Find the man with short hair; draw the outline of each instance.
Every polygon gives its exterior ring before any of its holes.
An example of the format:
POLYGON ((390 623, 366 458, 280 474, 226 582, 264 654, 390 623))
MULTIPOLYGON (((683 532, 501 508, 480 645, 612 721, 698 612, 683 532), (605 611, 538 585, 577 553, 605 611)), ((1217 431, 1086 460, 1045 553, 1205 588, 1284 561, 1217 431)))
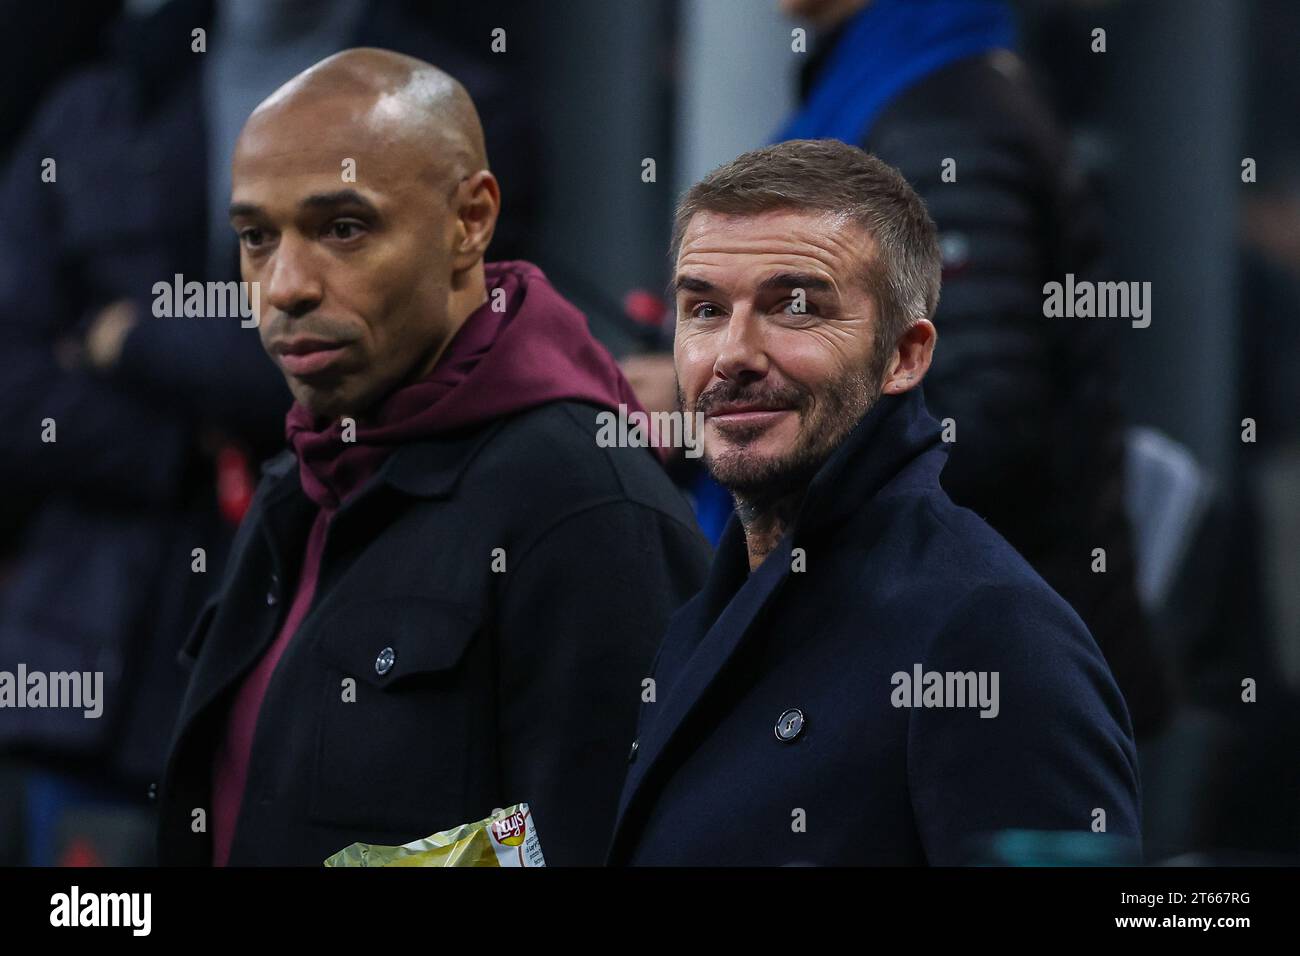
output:
POLYGON ((1065 831, 1065 845, 1092 858, 1133 859, 1139 840, 1138 775, 1128 711, 1083 621, 984 520, 953 504, 938 484, 947 449, 919 389, 934 350, 941 267, 934 226, 915 192, 895 170, 858 149, 833 140, 795 140, 746 153, 691 188, 678 207, 674 244, 677 321, 675 364, 683 408, 703 414, 705 463, 737 504, 703 591, 675 615, 654 668, 655 699, 644 703, 609 860, 627 864, 952 864, 990 858, 993 835, 1006 830, 1065 831))
POLYGON ((159 854, 163 863, 313 865, 354 842, 401 844, 528 802, 548 864, 599 864, 607 844, 643 679, 669 614, 699 587, 709 553, 684 502, 647 448, 602 448, 597 440, 600 410, 640 409, 610 356, 591 338, 582 316, 527 262, 484 263, 501 203, 475 107, 460 83, 424 62, 382 50, 357 48, 329 57, 293 79, 255 109, 235 145, 230 215, 240 241, 242 278, 257 285, 258 331, 296 398, 285 428, 292 449, 271 462, 233 547, 226 577, 187 641, 184 656, 194 667, 160 793, 159 854))

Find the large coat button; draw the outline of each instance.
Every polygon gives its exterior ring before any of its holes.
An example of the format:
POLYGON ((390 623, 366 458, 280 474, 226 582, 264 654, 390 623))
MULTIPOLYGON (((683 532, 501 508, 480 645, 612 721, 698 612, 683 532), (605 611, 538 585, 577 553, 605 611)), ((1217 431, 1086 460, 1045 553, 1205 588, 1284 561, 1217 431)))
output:
POLYGON ((375 669, 377 674, 381 676, 387 674, 392 668, 395 662, 395 653, 392 647, 385 647, 379 653, 375 662, 375 669))
POLYGON ((776 737, 783 742, 793 742, 802 732, 806 722, 804 713, 794 707, 783 712, 778 719, 775 728, 776 737))

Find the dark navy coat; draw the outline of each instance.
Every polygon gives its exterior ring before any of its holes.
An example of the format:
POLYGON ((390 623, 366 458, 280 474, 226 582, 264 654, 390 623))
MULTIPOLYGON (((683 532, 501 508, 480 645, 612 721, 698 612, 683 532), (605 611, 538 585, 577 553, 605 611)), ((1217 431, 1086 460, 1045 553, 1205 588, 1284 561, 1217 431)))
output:
POLYGON ((704 590, 674 616, 654 667, 653 702, 643 702, 609 862, 640 865, 949 864, 970 862, 989 834, 1006 830, 1064 830, 1134 854, 1140 846, 1139 779, 1128 709, 1094 640, 1078 616, 985 521, 952 503, 938 483, 948 450, 918 391, 882 397, 816 476, 791 531, 754 574, 749 573, 742 529, 732 517, 704 590), (893 674, 913 672, 918 664, 924 672, 998 672, 998 715, 983 718, 978 707, 901 707, 893 674))

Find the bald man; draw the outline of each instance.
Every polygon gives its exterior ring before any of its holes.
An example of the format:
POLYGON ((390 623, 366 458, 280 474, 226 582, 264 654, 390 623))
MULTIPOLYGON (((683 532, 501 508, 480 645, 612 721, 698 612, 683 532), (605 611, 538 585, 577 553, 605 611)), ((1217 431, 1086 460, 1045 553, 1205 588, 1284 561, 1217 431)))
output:
POLYGON ((589 335, 584 318, 527 262, 484 263, 501 203, 475 107, 459 83, 421 60, 360 48, 332 56, 292 80, 253 111, 235 147, 230 214, 262 341, 296 399, 285 423, 289 449, 267 466, 217 596, 202 612, 181 656, 193 670, 159 796, 159 854, 164 864, 316 864, 353 842, 401 844, 528 801, 548 864, 599 864, 609 837, 644 677, 668 618, 701 584, 709 555, 686 506, 646 447, 606 448, 596 439, 601 412, 639 407, 610 357, 589 335))

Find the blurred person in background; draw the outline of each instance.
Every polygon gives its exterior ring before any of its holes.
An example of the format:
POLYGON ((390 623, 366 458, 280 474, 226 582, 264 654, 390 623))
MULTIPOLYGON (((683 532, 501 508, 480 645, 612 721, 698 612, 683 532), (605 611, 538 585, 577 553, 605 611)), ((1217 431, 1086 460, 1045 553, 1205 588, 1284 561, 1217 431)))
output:
POLYGON ((13 439, 0 468, 5 497, 30 509, 0 596, 0 670, 104 672, 103 716, 86 720, 80 710, 6 710, 0 717, 0 751, 19 761, 22 811, 6 818, 9 862, 149 863, 151 799, 185 683, 175 657, 186 631, 218 580, 230 539, 250 500, 256 463, 282 447, 289 392, 251 330, 232 318, 152 316, 155 282, 237 279, 237 246, 228 224, 229 160, 237 134, 252 107, 293 74, 330 53, 360 42, 384 45, 451 64, 485 106, 488 143, 498 150, 500 177, 520 188, 496 240, 505 255, 526 252, 532 213, 531 111, 501 59, 488 67, 467 54, 426 6, 394 0, 175 0, 120 24, 105 59, 68 77, 40 105, 4 171, 0 195, 19 230, 7 230, 0 249, 0 422, 13 439))
MULTIPOLYGON (((776 138, 835 138, 862 147, 900 170, 924 200, 940 230, 944 292, 934 323, 943 342, 923 389, 932 414, 955 423, 955 442, 942 482, 957 504, 974 509, 1009 540, 1088 623, 1128 701, 1139 738, 1163 728, 1172 707, 1169 667, 1157 656, 1136 588, 1134 547, 1124 505, 1124 425, 1119 406, 1118 338, 1126 323, 1044 318, 1043 285, 1066 276, 1095 277, 1101 260, 1100 221, 1071 168, 1064 138, 1015 53, 1014 17, 1003 0, 780 0, 784 13, 811 22, 819 34, 800 75, 800 104, 776 138), (1106 573, 1093 572, 1094 548, 1105 548, 1106 573)), ((671 356, 647 355, 624 361, 630 379, 651 406, 670 400, 671 356)), ((701 471, 691 484, 700 523, 715 542, 730 509, 726 494, 701 471)))
POLYGON ((23 94, 0 97, 0 164, 8 160, 9 152, 18 141, 37 107, 41 105, 43 93, 59 83, 69 72, 102 55, 107 35, 123 8, 124 0, 102 0, 98 3, 81 5, 75 17, 69 17, 63 6, 24 0, 0 0, 0 23, 4 23, 5 31, 0 37, 0 56, 12 76, 21 78, 23 94))

